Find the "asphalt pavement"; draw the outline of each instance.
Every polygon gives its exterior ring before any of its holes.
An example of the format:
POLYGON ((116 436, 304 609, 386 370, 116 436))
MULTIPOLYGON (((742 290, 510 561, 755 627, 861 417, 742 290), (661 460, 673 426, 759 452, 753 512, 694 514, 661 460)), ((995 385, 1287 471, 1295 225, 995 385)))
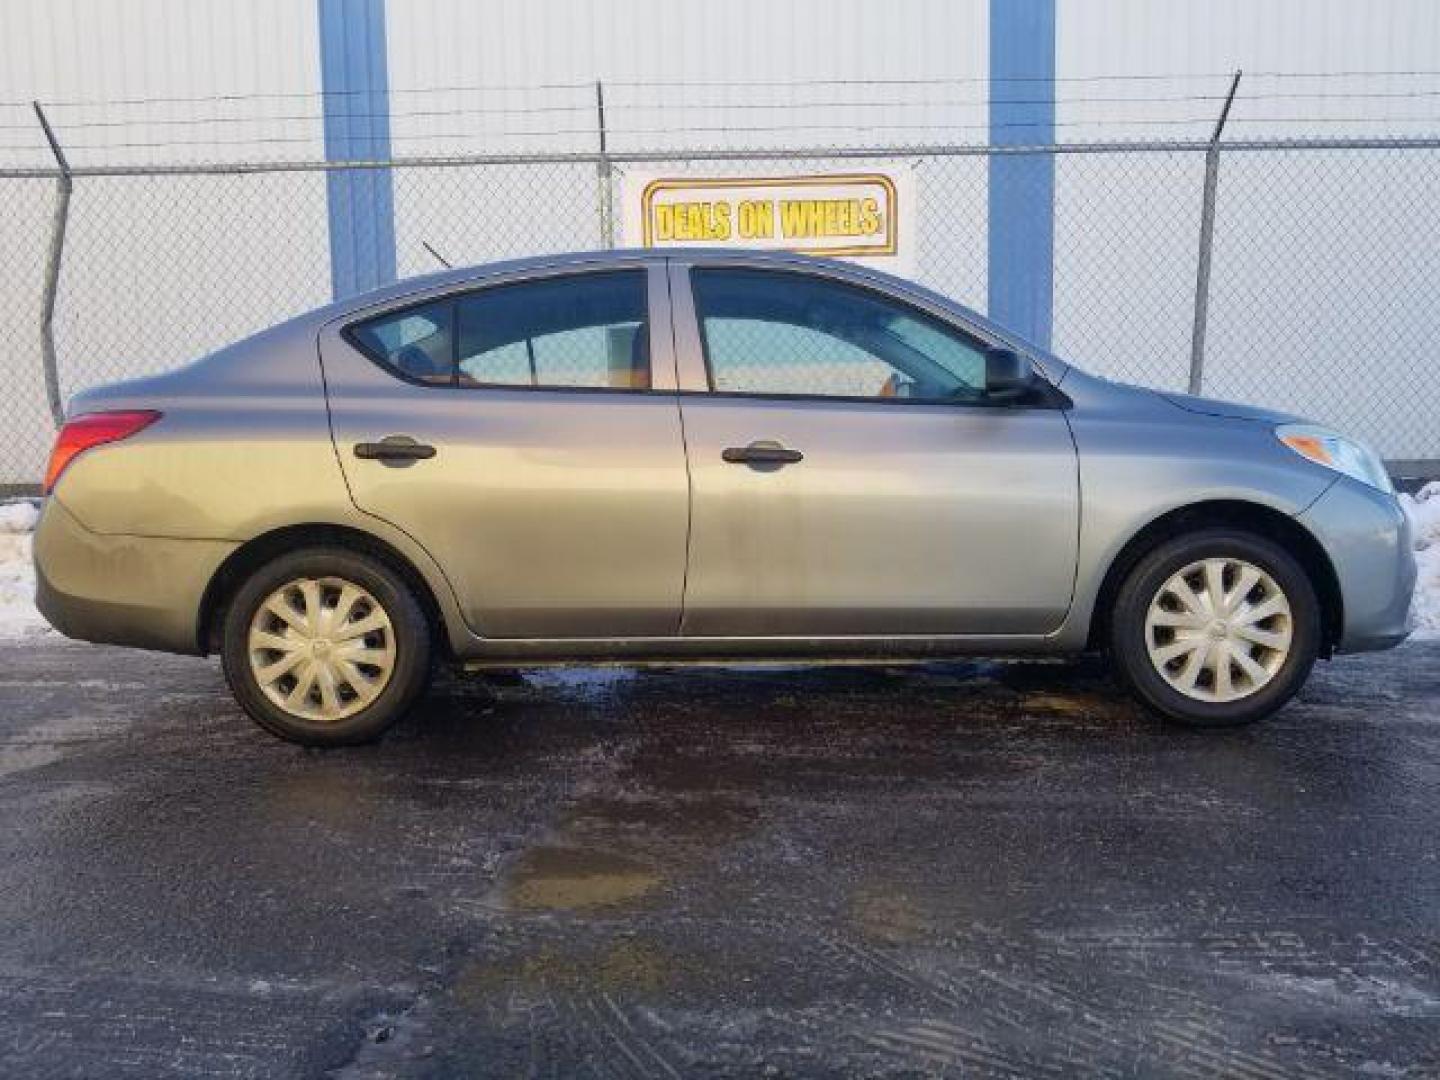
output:
POLYGON ((536 672, 499 687, 477 679, 443 679, 421 711, 378 746, 321 752, 281 744, 249 723, 229 700, 215 663, 49 641, 0 647, 0 1075, 33 1077, 282 1076, 863 1076, 1420 1077, 1440 1072, 1440 642, 1321 665, 1302 699, 1268 724, 1209 734, 1165 727, 1132 707, 1094 664, 953 664, 928 667, 536 672))

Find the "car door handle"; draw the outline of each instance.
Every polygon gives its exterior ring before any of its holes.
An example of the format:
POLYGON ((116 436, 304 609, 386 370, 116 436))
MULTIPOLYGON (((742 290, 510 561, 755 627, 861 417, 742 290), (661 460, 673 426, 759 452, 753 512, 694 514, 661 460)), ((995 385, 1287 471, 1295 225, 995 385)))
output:
POLYGON ((435 447, 420 443, 407 436, 390 436, 378 442, 359 442, 354 447, 354 453, 357 458, 369 460, 394 461, 411 461, 429 459, 435 457, 437 452, 435 447))
POLYGON ((804 456, 802 452, 771 441, 758 441, 743 447, 731 447, 723 450, 722 459, 729 463, 761 465, 780 465, 797 463, 803 460, 804 456))

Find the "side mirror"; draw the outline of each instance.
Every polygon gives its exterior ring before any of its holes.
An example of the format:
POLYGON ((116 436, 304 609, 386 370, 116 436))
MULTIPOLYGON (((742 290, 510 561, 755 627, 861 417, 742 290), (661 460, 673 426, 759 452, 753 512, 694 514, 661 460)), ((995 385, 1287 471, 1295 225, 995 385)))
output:
POLYGON ((1021 397, 1035 385, 1037 377, 1033 364, 1029 359, 1008 348, 998 347, 986 351, 986 394, 992 399, 1011 400, 1021 397))

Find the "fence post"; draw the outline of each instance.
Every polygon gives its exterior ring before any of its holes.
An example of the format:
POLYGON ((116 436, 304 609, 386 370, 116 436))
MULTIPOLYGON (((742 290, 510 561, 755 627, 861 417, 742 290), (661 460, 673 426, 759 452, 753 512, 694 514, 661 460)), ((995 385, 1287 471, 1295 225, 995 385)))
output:
POLYGON ((1236 70, 1206 152, 1200 233, 1197 267, 1189 376, 1187 391, 1193 395, 1201 394, 1203 383, 1205 340, 1207 326, 1215 208, 1220 156, 1220 141, 1241 77, 1241 72, 1236 70))
POLYGON ((596 166, 597 173, 599 218, 601 240, 605 247, 613 249, 615 245, 614 211, 612 189, 612 166, 609 158, 603 87, 602 81, 596 80, 595 88, 599 157, 596 166))
POLYGON ((53 325, 68 217, 69 204, 73 185, 69 165, 40 103, 33 100, 32 106, 58 166, 56 202, 52 219, 51 233, 44 274, 40 331, 42 364, 48 404, 54 424, 58 428, 64 424, 64 404, 61 400, 53 325))

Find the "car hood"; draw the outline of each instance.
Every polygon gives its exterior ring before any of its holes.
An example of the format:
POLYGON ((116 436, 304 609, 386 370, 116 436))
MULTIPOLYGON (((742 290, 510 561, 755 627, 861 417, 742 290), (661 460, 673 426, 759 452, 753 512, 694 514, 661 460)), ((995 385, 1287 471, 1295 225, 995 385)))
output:
POLYGON ((1279 411, 1244 404, 1175 393, 1156 391, 1156 395, 1172 405, 1187 412, 1225 418, 1274 423, 1285 423, 1296 422, 1299 418, 1279 411))

